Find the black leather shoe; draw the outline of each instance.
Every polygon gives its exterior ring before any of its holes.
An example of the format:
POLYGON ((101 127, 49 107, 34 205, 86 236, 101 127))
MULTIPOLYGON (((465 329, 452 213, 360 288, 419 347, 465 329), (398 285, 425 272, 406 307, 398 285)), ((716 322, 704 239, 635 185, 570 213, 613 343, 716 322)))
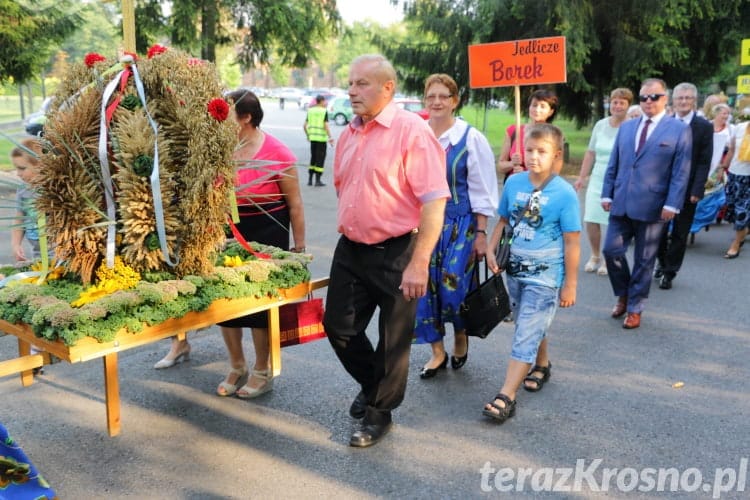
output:
POLYGON ((659 283, 659 288, 664 290, 668 290, 672 288, 672 278, 666 275, 663 275, 659 283))
POLYGON ((468 356, 468 352, 463 356, 459 357, 453 356, 451 356, 451 365, 452 369, 456 370, 461 368, 462 367, 463 367, 467 360, 468 356))
POLYGON ((352 418, 358 419, 362 419, 365 415, 367 402, 366 397, 361 390, 352 403, 350 408, 349 413, 352 418))
POLYGON ((466 345, 467 350, 464 356, 459 357, 451 356, 451 367, 455 370, 459 369, 464 366, 467 360, 468 356, 469 341, 469 337, 467 335, 467 347, 466 345))
POLYGON ((350 439, 350 446, 363 448, 371 446, 380 441, 389 431, 392 425, 390 418, 389 418, 383 423, 363 424, 361 428, 353 433, 350 439))
POLYGON ((654 272, 653 277, 656 279, 661 279, 664 275, 663 270, 659 268, 657 268, 654 272))
POLYGON ((439 370, 446 368, 449 360, 448 354, 446 353, 443 361, 438 367, 434 368, 428 368, 424 367, 420 373, 420 378, 425 379, 432 378, 436 376, 439 370))
POLYGON ((323 181, 317 180, 315 184, 316 187, 322 187, 326 186, 326 183, 321 182, 323 181))

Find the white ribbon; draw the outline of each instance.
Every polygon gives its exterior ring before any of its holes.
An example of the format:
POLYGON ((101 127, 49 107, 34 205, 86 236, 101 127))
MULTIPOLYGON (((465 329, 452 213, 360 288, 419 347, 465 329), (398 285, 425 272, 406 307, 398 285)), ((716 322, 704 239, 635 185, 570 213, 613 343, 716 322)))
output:
POLYGON ((150 178, 151 183, 154 208, 154 213, 158 237, 164 260, 168 265, 172 267, 176 266, 179 261, 179 257, 176 257, 174 263, 170 258, 167 245, 162 196, 160 185, 159 163, 158 140, 158 127, 148 112, 143 84, 140 78, 136 65, 132 63, 132 69, 137 92, 150 125, 154 133, 154 145, 153 166, 150 178))
POLYGON ((27 278, 38 277, 42 275, 42 273, 35 271, 29 271, 27 272, 23 272, 14 274, 7 277, 1 280, 0 281, 0 288, 2 288, 14 281, 25 279, 27 278))
POLYGON ((109 219, 107 231, 106 256, 106 264, 108 268, 114 268, 116 233, 116 209, 114 201, 114 196, 113 185, 108 160, 106 110, 108 102, 114 92, 115 88, 119 85, 122 74, 127 70, 121 70, 109 83, 105 88, 102 98, 100 118, 100 132, 99 137, 98 152, 102 176, 102 183, 104 188, 107 213, 109 219))

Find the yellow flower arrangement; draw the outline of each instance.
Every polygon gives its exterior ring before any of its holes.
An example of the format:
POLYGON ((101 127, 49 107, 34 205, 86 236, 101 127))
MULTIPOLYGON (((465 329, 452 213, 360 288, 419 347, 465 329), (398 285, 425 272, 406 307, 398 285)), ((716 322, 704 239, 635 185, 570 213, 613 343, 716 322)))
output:
MULTIPOLYGON (((42 284, 45 282, 61 278, 65 274, 65 270, 62 266, 58 266, 53 259, 50 263, 46 276, 41 277, 43 278, 41 283, 39 282, 40 278, 36 276, 34 276, 20 280, 21 283, 31 283, 42 284)), ((43 272, 43 266, 41 262, 37 262, 32 265, 30 270, 34 272, 41 273, 43 272)))
POLYGON ((223 263, 224 267, 239 267, 243 265, 244 263, 242 259, 239 256, 235 255, 231 256, 227 255, 224 256, 224 261, 223 263))
POLYGON ((75 301, 71 302, 71 306, 76 307, 80 307, 88 303, 94 302, 119 290, 125 290, 133 288, 138 284, 141 279, 140 274, 125 264, 119 256, 116 256, 114 268, 108 268, 104 262, 96 272, 98 283, 92 286, 83 291, 75 301))

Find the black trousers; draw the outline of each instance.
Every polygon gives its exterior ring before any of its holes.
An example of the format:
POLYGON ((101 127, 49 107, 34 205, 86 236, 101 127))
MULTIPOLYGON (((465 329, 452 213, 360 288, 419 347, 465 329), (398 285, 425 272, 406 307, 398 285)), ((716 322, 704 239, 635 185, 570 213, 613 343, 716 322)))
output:
POLYGON ((657 256, 659 269, 670 278, 674 278, 681 267, 687 247, 687 243, 690 231, 695 215, 697 204, 687 201, 682 208, 679 214, 674 217, 671 225, 666 225, 661 238, 657 256))
POLYGON ((327 143, 323 142, 311 141, 310 143, 311 155, 309 171, 313 173, 323 174, 324 166, 327 150, 327 143))
POLYGON ((407 301, 399 289, 403 271, 411 258, 415 236, 408 234, 376 245, 367 245, 353 242, 344 236, 340 238, 333 257, 327 296, 324 324, 330 343, 346 371, 357 381, 366 397, 368 406, 365 419, 371 423, 379 418, 390 418, 390 412, 402 402, 405 394, 416 312, 417 300, 407 301), (379 308, 379 338, 377 346, 373 347, 365 332, 376 308, 379 308))

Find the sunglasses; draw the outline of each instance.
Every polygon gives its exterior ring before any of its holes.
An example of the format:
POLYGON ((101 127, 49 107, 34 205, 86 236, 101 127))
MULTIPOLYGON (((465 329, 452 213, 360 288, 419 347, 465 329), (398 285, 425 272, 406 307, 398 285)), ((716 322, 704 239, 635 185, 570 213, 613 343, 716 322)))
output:
POLYGON ((656 101, 665 96, 667 94, 663 94, 656 93, 652 94, 639 95, 639 101, 642 102, 646 102, 650 100, 652 101, 656 101))

